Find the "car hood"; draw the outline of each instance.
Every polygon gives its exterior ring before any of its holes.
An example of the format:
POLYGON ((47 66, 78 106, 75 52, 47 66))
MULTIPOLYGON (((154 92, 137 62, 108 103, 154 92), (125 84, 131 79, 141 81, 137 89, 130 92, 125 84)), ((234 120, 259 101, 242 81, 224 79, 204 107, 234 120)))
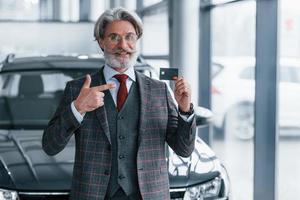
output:
MULTIPOLYGON (((67 191, 70 189, 72 176, 75 150, 75 142, 73 137, 64 150, 55 156, 49 156, 45 154, 42 148, 42 130, 0 130, 0 187, 22 191, 67 191)), ((189 158, 183 158, 178 156, 169 148, 167 159, 171 188, 178 188, 201 183, 210 180, 219 175, 218 169, 220 165, 219 161, 209 147, 198 137, 195 144, 195 150, 189 158)))
POLYGON ((198 137, 196 136, 195 149, 190 157, 186 158, 181 157, 177 155, 169 148, 168 165, 169 170, 170 186, 172 188, 179 188, 194 185, 205 182, 219 176, 221 171, 223 171, 223 168, 219 160, 216 156, 214 152, 198 137))
POLYGON ((33 130, 29 131, 25 130, 16 130, 6 131, 0 130, 0 187, 21 190, 48 191, 69 190, 71 181, 74 159, 74 144, 73 139, 69 144, 61 153, 55 156, 49 156, 45 154, 42 148, 42 130, 33 130))

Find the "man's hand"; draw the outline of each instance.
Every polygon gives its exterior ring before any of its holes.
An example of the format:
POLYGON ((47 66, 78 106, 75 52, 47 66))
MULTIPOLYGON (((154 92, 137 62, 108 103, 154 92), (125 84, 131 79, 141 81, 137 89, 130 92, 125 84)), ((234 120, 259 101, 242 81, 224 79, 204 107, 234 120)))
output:
POLYGON ((89 74, 87 76, 86 74, 86 79, 77 98, 74 103, 74 105, 78 112, 81 114, 92 111, 104 105, 104 95, 103 91, 110 89, 115 87, 115 84, 111 84, 109 83, 107 84, 94 87, 90 87, 91 82, 91 78, 89 74))
POLYGON ((190 86, 186 80, 182 77, 177 77, 173 79, 177 82, 175 82, 175 90, 174 95, 180 109, 181 110, 185 112, 187 112, 190 110, 191 96, 191 90, 190 86))

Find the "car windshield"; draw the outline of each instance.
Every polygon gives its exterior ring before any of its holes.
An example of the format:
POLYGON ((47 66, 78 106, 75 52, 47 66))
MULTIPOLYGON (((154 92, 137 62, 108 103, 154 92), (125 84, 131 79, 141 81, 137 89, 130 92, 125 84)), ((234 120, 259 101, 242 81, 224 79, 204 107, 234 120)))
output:
POLYGON ((61 100, 66 83, 71 80, 85 75, 87 73, 92 73, 96 70, 79 70, 74 69, 70 70, 42 71, 36 71, 5 73, 0 73, 0 128, 21 129, 40 129, 45 127, 50 119, 53 115, 60 100, 61 100))

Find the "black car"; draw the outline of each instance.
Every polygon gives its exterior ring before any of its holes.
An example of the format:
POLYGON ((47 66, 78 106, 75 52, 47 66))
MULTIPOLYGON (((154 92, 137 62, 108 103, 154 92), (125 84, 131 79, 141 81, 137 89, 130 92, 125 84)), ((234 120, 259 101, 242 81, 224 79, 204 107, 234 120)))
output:
MULTIPOLYGON (((56 156, 49 156, 44 153, 41 142, 43 130, 52 116, 62 96, 66 82, 76 78, 81 77, 88 73, 96 72, 104 63, 104 59, 100 57, 96 58, 84 56, 48 56, 15 58, 11 55, 1 64, 0 78, 0 199, 7 200, 22 199, 68 199, 72 176, 75 147, 74 136, 70 141, 65 149, 56 156)), ((172 199, 217 199, 221 200, 228 199, 229 193, 229 180, 226 170, 210 148, 197 136, 194 153, 188 158, 183 158, 177 155, 166 145, 169 150, 166 156, 169 168, 170 192, 172 199)), ((196 111, 197 126, 205 126, 210 115, 209 110, 197 106, 196 111)), ((154 69, 139 58, 135 68, 139 71, 151 77, 157 77, 154 69)))

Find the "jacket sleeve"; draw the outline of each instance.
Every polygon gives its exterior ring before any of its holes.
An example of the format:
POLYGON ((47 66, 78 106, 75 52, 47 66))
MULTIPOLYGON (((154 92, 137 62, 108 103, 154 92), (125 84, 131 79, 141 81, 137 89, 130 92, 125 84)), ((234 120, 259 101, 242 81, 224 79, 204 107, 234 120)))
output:
POLYGON ((80 123, 76 119, 71 109, 71 104, 74 99, 73 95, 74 91, 73 91, 70 83, 67 83, 64 93, 63 97, 53 117, 48 124, 48 125, 44 131, 42 141, 43 150, 49 155, 54 155, 62 151, 75 131, 80 127, 80 123))
POLYGON ((194 149, 195 143, 196 127, 195 116, 191 122, 187 122, 180 117, 178 113, 177 106, 176 106, 172 97, 166 85, 167 102, 168 106, 168 119, 167 128, 166 139, 168 144, 173 150, 176 154, 183 157, 187 157, 191 155, 194 149))

